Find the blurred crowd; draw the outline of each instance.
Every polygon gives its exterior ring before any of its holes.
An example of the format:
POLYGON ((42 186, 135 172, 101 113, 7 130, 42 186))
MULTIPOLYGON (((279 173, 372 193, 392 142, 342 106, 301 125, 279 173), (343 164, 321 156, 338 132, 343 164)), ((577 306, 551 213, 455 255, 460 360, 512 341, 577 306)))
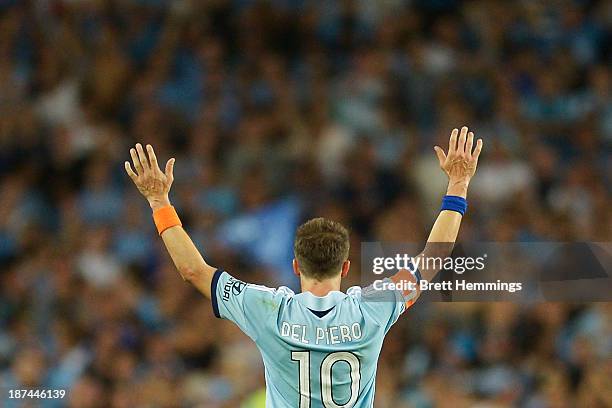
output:
MULTIPOLYGON (((467 125, 484 141, 484 151, 470 191, 470 208, 459 238, 464 241, 611 241, 612 225, 612 5, 611 1, 371 0, 1 0, 0 15, 0 389, 32 387, 68 389, 66 399, 23 406, 118 407, 263 407, 263 368, 254 344, 228 322, 215 319, 210 304, 179 278, 156 235, 148 207, 122 170, 134 142, 154 144, 160 161, 176 156, 175 181, 171 197, 187 228, 208 261, 245 280, 275 286, 296 286, 290 266, 293 231, 300 222, 315 215, 342 221, 352 232, 353 284, 359 284, 359 242, 368 241, 424 242, 446 186, 432 147, 446 142, 451 128, 467 125)), ((488 407, 612 407, 612 304, 417 304, 392 329, 383 348, 377 383, 377 408, 488 407)), ((2 392, 3 407, 22 406, 2 392)))

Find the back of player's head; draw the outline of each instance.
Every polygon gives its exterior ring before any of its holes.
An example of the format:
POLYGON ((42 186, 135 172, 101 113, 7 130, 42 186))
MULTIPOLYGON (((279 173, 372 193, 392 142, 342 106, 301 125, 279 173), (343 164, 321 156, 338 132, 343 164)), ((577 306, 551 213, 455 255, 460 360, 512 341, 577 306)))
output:
POLYGON ((301 273, 306 277, 318 280, 322 280, 333 277, 340 273, 344 261, 348 260, 349 248, 349 235, 347 229, 339 223, 323 218, 316 218, 308 221, 303 224, 298 228, 294 245, 294 253, 299 265, 301 273))

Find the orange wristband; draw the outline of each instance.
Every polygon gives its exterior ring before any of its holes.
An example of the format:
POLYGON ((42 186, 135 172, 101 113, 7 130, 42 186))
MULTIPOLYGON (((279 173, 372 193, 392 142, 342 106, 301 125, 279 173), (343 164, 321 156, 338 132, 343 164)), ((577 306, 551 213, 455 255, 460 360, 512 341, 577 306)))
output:
POLYGON ((162 233, 169 228, 176 226, 183 226, 174 207, 170 205, 154 211, 153 216, 160 237, 162 233))

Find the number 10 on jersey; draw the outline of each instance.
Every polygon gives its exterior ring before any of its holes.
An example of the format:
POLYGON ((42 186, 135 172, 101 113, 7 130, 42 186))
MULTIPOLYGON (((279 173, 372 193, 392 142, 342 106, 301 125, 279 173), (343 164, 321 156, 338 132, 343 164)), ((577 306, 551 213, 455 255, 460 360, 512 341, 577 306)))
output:
MULTIPOLYGON (((350 352, 345 351, 329 353, 322 361, 319 371, 320 375, 321 393, 321 400, 325 408, 347 408, 353 406, 358 397, 360 384, 360 362, 356 355, 350 352), (350 397, 347 402, 341 405, 335 402, 333 396, 332 369, 334 364, 341 361, 345 362, 350 366, 351 388, 350 397)), ((298 362, 299 368, 299 383, 300 399, 299 408, 310 408, 311 392, 310 382, 311 380, 310 351, 291 351, 291 360, 298 362)))

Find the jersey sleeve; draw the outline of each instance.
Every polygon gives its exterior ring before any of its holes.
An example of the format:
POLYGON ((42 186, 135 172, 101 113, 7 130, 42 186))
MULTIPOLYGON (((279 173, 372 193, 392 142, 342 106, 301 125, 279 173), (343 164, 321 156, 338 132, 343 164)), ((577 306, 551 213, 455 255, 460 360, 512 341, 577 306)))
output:
POLYGON ((358 296, 362 304, 362 308, 376 321, 383 327, 386 333, 397 320, 399 316, 414 304, 420 294, 418 283, 420 276, 417 271, 413 272, 406 270, 402 270, 391 277, 380 280, 364 288, 360 288, 355 292, 358 296))
POLYGON ((246 334, 255 341, 267 322, 270 314, 278 310, 285 296, 292 294, 291 290, 283 287, 276 289, 244 282, 221 270, 217 270, 213 276, 211 287, 211 296, 213 311, 216 317, 232 321, 246 334))

